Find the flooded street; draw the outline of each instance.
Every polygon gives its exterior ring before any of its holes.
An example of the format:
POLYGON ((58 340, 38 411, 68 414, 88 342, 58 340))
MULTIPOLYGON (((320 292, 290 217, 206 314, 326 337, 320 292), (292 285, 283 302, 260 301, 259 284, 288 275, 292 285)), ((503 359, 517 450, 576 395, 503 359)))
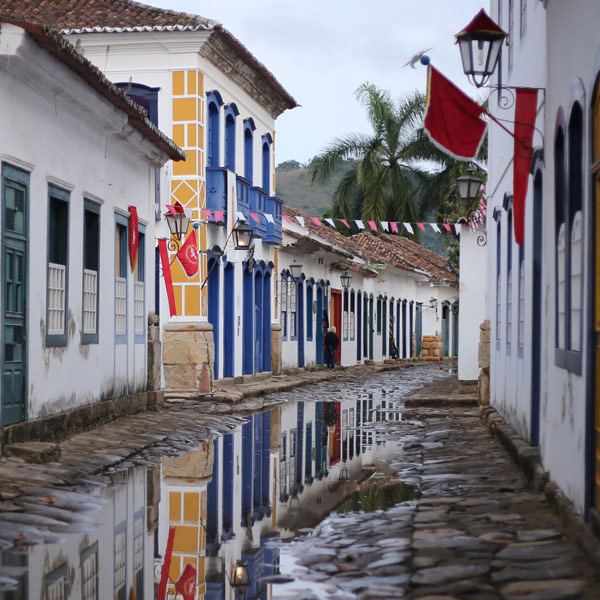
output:
POLYGON ((477 406, 405 408, 404 397, 425 385, 449 387, 448 370, 422 365, 357 377, 347 377, 261 398, 267 409, 252 412, 247 406, 181 404, 160 413, 144 413, 63 442, 59 460, 27 465, 22 459, 2 457, 0 464, 0 599, 13 599, 113 598, 126 600, 148 598, 249 599, 402 598, 530 599, 597 598, 600 591, 587 564, 564 537, 544 498, 528 490, 517 470, 479 422, 477 406))

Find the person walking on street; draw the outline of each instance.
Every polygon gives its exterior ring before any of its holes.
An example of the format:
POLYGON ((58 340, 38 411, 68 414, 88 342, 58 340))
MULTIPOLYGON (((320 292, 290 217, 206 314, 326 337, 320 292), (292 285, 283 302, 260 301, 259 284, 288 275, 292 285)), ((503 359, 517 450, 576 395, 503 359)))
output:
POLYGON ((336 327, 332 326, 329 330, 325 336, 324 340, 325 346, 325 354, 326 364, 329 369, 334 369, 334 361, 335 353, 339 344, 339 338, 336 332, 336 327))

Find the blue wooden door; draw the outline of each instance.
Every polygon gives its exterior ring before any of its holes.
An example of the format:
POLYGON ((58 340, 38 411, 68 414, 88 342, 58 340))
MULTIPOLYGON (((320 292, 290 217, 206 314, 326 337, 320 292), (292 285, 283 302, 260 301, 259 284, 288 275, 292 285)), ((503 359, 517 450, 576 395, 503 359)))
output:
POLYGON ((219 258, 208 260, 208 320, 213 326, 214 352, 214 378, 219 379, 220 334, 219 327, 220 312, 219 307, 220 281, 219 273, 220 269, 219 258))
POLYGON ((2 380, 0 425, 4 426, 25 420, 26 416, 27 332, 26 328, 27 296, 28 207, 28 194, 29 174, 5 165, 2 170, 2 270, 3 292, 2 333, 2 380))
POLYGON ((296 287, 297 291, 297 326, 298 348, 298 367, 304 367, 304 339, 305 335, 304 330, 304 303, 303 284, 299 282, 296 287))

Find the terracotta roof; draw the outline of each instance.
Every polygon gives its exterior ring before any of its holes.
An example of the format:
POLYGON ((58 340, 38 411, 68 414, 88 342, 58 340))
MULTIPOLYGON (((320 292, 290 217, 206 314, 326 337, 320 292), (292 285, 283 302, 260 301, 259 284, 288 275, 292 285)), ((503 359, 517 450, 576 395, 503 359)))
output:
POLYGON ((224 28, 219 22, 196 15, 150 6, 131 0, 17 0, 0 0, 0 13, 14 19, 50 26, 66 34, 79 33, 137 31, 194 31, 203 30, 212 31, 223 38, 227 44, 249 64, 255 68, 284 100, 287 108, 294 108, 298 105, 294 98, 286 91, 269 70, 248 51, 239 40, 224 28))
POLYGON ((25 30, 37 44, 72 70, 95 90, 99 94, 128 115, 128 123, 137 130, 170 158, 175 161, 185 160, 186 154, 173 141, 159 130, 148 118, 145 110, 106 78, 99 69, 86 59, 68 42, 61 36, 59 32, 49 27, 21 21, 7 20, 0 15, 0 22, 9 22, 25 30))
POLYGON ((99 69, 86 59, 67 41, 55 30, 50 27, 11 19, 7 19, 0 15, 0 22, 8 22, 24 29, 38 45, 64 64, 90 85, 96 92, 128 115, 128 123, 137 130, 170 158, 175 161, 185 160, 186 154, 171 139, 160 131, 148 118, 145 110, 106 78, 99 69))

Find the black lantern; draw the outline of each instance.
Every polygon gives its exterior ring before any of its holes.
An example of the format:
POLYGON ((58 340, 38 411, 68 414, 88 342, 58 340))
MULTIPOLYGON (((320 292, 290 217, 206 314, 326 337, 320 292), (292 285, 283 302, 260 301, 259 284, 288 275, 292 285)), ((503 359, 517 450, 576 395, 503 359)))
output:
POLYGON ((235 226, 232 231, 234 238, 234 245, 236 250, 249 250, 251 242, 253 235, 253 231, 251 227, 246 223, 242 221, 235 226))
POLYGON ((232 578, 230 582, 232 588, 239 591, 242 591, 246 589, 250 586, 250 581, 248 569, 246 561, 238 560, 234 569, 232 578))
POLYGON ((486 83, 495 70, 500 54, 501 46, 508 35, 482 9, 468 25, 455 36, 460 50, 464 73, 478 89, 486 83))
POLYGON ((303 266, 300 262, 299 264, 296 259, 292 262, 289 267, 290 273, 293 279, 299 279, 301 276, 303 266))
POLYGON ((481 179, 475 176, 472 169, 467 169, 466 175, 458 177, 456 181, 458 189, 459 196, 462 201, 469 204, 478 198, 483 182, 481 179))
POLYGON ((345 289, 349 289, 352 279, 352 275, 349 274, 347 270, 340 276, 340 278, 342 287, 345 289))
POLYGON ((184 212, 168 212, 165 216, 171 235, 175 240, 180 241, 185 236, 189 228, 190 218, 186 216, 184 212))

